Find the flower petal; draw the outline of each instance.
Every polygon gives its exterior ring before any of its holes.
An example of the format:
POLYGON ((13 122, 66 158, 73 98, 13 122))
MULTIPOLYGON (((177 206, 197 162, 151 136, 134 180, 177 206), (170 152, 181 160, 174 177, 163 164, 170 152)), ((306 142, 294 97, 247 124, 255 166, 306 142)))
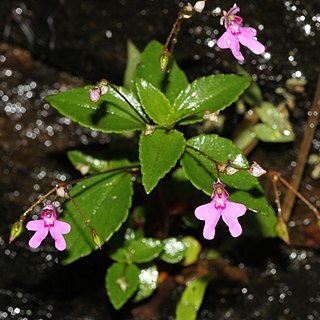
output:
MULTIPOLYGON (((35 233, 31 238, 29 241, 29 245, 30 247, 35 249, 39 247, 40 246, 42 242, 48 234, 49 230, 49 228, 45 228, 43 225, 43 220, 42 222, 42 229, 38 229, 35 233)), ((38 220, 36 221, 40 221, 42 220, 38 220)), ((28 225, 30 223, 29 221, 28 225)), ((30 228, 29 230, 31 230, 30 228)))
POLYGON ((220 210, 215 209, 211 216, 207 219, 205 221, 205 225, 203 231, 203 237, 208 240, 212 240, 214 238, 215 234, 215 228, 219 220, 221 215, 220 210))
POLYGON ((200 206, 196 208, 195 213, 195 215, 197 219, 202 220, 210 219, 211 217, 214 213, 214 211, 216 211, 213 200, 212 201, 208 203, 200 206))
POLYGON ((233 237, 237 237, 241 235, 242 233, 242 228, 237 218, 243 215, 244 215, 247 209, 244 205, 239 203, 228 201, 227 200, 225 210, 222 210, 222 218, 223 220, 229 228, 230 233, 233 237))
POLYGON ((230 30, 228 30, 218 39, 217 43, 218 47, 222 49, 231 49, 233 55, 237 60, 242 61, 244 60, 244 58, 240 51, 240 46, 239 41, 236 35, 233 35, 230 30))
POLYGON ((67 246, 66 243, 65 238, 64 240, 63 234, 66 234, 70 232, 71 228, 71 227, 68 223, 57 220, 56 219, 54 226, 50 228, 50 233, 52 237, 55 241, 55 246, 57 250, 61 251, 65 250, 67 246))
POLYGON ((33 220, 28 222, 26 226, 26 229, 32 231, 36 231, 44 228, 44 221, 41 219, 37 219, 39 220, 33 220))
POLYGON ((59 231, 59 233, 63 234, 67 234, 71 231, 71 227, 69 223, 58 220, 57 219, 54 223, 54 228, 59 231))
POLYGON ((257 54, 261 54, 265 52, 265 46, 261 43, 253 38, 255 35, 256 37, 256 30, 253 28, 245 27, 241 27, 240 29, 241 33, 237 36, 241 44, 245 46, 250 49, 253 53, 257 54))

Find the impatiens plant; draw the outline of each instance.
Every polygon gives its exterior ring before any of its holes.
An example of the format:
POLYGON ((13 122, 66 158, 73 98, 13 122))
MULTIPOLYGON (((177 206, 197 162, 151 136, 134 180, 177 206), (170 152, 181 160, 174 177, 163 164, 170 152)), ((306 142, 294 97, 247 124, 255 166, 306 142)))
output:
MULTIPOLYGON (((191 82, 173 59, 173 49, 182 21, 203 12, 206 1, 199 1, 193 6, 189 3, 182 7, 165 44, 152 40, 141 53, 130 43, 127 69, 125 75, 125 86, 115 85, 103 79, 96 85, 62 92, 45 98, 57 111, 83 126, 111 134, 111 142, 107 150, 96 152, 74 150, 67 153, 70 161, 85 177, 56 185, 28 209, 11 228, 10 243, 21 234, 26 216, 45 200, 45 206, 41 212, 41 219, 27 222, 26 228, 35 232, 29 243, 32 248, 38 248, 46 236, 50 233, 58 250, 67 249, 67 254, 61 256, 61 263, 70 264, 99 248, 105 251, 113 262, 106 272, 106 288, 108 296, 114 308, 119 309, 129 301, 138 302, 151 296, 159 282, 159 266, 166 264, 177 264, 181 269, 197 262, 207 246, 211 250, 227 238, 222 228, 215 232, 220 216, 228 227, 232 237, 245 236, 276 237, 277 233, 287 241, 286 224, 278 207, 278 217, 264 196, 264 192, 257 178, 265 174, 271 175, 276 194, 277 181, 287 183, 276 171, 267 171, 254 161, 251 166, 240 149, 230 140, 213 133, 205 133, 193 129, 205 120, 216 121, 222 112, 243 96, 251 84, 251 78, 246 74, 214 74, 202 77, 191 82), (59 221, 53 203, 58 197, 64 209, 63 218, 59 221), (197 219, 204 220, 203 238, 215 241, 206 242, 201 236, 203 226, 193 219, 193 211, 197 219), (212 195, 212 202, 203 205, 204 195, 212 195), (196 238, 189 235, 191 228, 200 234, 196 238), (183 232, 177 225, 184 226, 183 232)), ((230 11, 224 12, 223 19, 226 30, 216 43, 222 48, 230 48, 237 60, 244 60, 239 48, 239 42, 257 54, 261 54, 265 47, 253 38, 256 34, 255 29, 241 26, 242 18, 236 15, 240 9, 235 5, 230 11)), ((177 308, 177 320, 194 319, 201 304, 205 289, 212 278, 203 274, 189 283, 177 308)))

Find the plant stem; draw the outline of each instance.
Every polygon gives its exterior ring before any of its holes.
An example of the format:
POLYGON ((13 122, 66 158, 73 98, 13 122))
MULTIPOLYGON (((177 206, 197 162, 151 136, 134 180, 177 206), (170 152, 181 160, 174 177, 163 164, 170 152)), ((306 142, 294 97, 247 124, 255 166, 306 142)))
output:
MULTIPOLYGON (((308 113, 310 115, 306 124, 305 132, 298 153, 297 164, 293 172, 291 181, 288 184, 288 190, 285 195, 283 203, 283 217, 284 221, 289 221, 293 207, 295 202, 296 196, 298 196, 298 190, 301 183, 302 177, 307 159, 311 146, 313 138, 315 134, 318 123, 320 112, 320 75, 319 77, 315 94, 311 109, 308 113)), ((307 200, 303 201, 317 214, 319 220, 318 211, 309 205, 310 202, 307 200)), ((281 182, 285 184, 282 180, 281 182)))
POLYGON ((122 97, 125 101, 132 109, 145 124, 150 124, 150 121, 143 116, 139 112, 132 104, 113 84, 109 83, 107 84, 118 94, 122 97))

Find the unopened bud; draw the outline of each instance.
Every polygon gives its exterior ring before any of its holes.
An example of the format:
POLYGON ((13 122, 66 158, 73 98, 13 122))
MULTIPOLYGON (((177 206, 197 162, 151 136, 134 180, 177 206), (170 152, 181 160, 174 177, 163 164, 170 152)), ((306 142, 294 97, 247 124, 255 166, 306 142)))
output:
POLYGON ((205 2, 207 1, 197 1, 194 6, 193 8, 196 12, 201 13, 203 10, 205 6, 205 2))
POLYGON ((100 90, 100 94, 103 95, 105 95, 109 90, 109 82, 106 80, 105 79, 101 80, 98 84, 99 85, 97 85, 100 90))
POLYGON ((189 3, 188 3, 183 7, 182 12, 182 18, 187 19, 191 18, 193 15, 195 11, 194 10, 193 6, 189 3))
POLYGON ((146 136, 151 135, 152 135, 155 129, 155 126, 154 126, 147 124, 146 125, 146 129, 144 133, 146 136))
POLYGON ((253 160, 253 164, 251 166, 248 170, 251 175, 255 177, 259 177, 267 173, 266 170, 263 169, 259 164, 254 161, 253 160))
POLYGON ((100 98, 101 94, 100 95, 100 90, 97 88, 93 88, 95 89, 90 89, 89 92, 89 96, 91 101, 96 103, 100 98))
POLYGON ((167 68, 169 61, 169 56, 167 48, 166 50, 165 48, 162 52, 160 59, 160 68, 162 72, 165 72, 167 68))
POLYGON ((65 191, 65 187, 58 187, 56 191, 56 195, 59 197, 63 198, 67 197, 67 195, 65 191))
POLYGON ((226 170, 226 174, 228 175, 232 175, 239 171, 239 169, 229 166, 227 166, 226 170))
POLYGON ((99 247, 97 248, 102 249, 102 244, 103 244, 95 229, 91 229, 92 236, 94 243, 99 247))
POLYGON ((283 220, 283 219, 278 218, 278 221, 275 227, 275 230, 280 239, 282 239, 286 244, 290 244, 290 240, 289 235, 288 228, 286 224, 283 220))
POLYGON ((11 244, 16 238, 20 236, 23 230, 23 221, 24 220, 20 219, 13 224, 11 228, 9 240, 9 244, 11 244))
POLYGON ((90 170, 90 166, 86 164, 80 163, 79 162, 76 166, 76 169, 79 170, 82 175, 84 175, 88 174, 89 170, 90 170))

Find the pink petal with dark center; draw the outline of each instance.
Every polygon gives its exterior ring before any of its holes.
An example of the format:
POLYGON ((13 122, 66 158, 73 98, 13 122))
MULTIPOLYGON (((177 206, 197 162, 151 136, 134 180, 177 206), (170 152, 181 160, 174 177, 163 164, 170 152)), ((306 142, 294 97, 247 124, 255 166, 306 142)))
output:
POLYGON ((224 49, 231 49, 232 53, 237 60, 242 61, 244 60, 244 58, 240 51, 240 45, 237 36, 233 35, 229 29, 227 29, 227 31, 218 39, 217 44, 219 48, 224 49))

